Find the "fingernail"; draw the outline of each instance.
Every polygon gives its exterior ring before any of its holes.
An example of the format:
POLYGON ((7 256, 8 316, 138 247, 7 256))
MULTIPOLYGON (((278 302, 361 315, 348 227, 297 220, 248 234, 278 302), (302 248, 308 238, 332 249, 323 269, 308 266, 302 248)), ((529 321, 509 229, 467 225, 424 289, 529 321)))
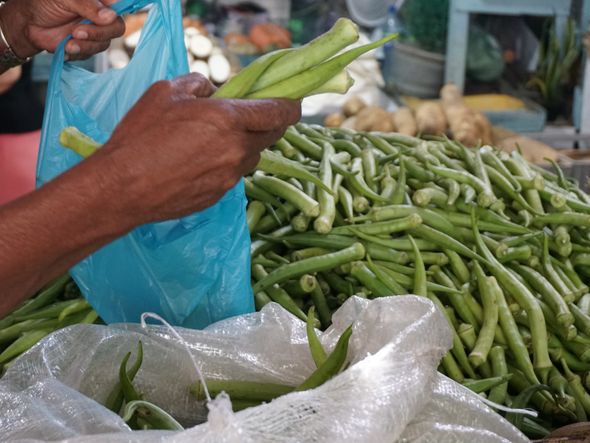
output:
POLYGON ((74 32, 74 37, 77 39, 84 40, 88 38, 88 33, 85 31, 81 30, 74 32))
POLYGON ((67 52, 71 54, 77 54, 80 52, 80 48, 78 44, 73 43, 69 45, 67 49, 67 52))
POLYGON ((116 14, 112 9, 108 8, 104 8, 100 10, 98 14, 101 19, 106 20, 113 20, 116 16, 116 14))

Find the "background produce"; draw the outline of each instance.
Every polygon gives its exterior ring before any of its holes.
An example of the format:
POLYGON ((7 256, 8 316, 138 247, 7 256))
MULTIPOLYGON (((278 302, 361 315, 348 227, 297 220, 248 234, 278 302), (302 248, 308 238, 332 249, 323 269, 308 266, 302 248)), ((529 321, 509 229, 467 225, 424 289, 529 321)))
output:
POLYGON ((440 101, 428 101, 420 102, 411 107, 402 107, 392 114, 377 106, 368 106, 360 97, 351 97, 345 104, 341 112, 325 116, 324 125, 330 127, 340 127, 362 131, 378 131, 389 132, 396 131, 405 135, 415 136, 419 134, 426 135, 447 135, 453 139, 471 147, 481 144, 489 144, 493 142, 492 129, 491 123, 480 110, 475 109, 466 102, 456 86, 449 84, 440 89, 440 101))

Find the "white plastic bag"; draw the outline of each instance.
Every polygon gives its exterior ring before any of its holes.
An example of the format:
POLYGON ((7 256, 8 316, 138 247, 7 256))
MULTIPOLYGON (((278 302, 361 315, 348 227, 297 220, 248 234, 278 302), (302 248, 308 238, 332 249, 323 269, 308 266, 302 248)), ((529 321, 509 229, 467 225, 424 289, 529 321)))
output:
POLYGON ((187 345, 205 377, 298 385, 311 373, 315 368, 307 343, 305 324, 275 304, 269 304, 261 312, 228 319, 201 330, 176 329, 187 343, 180 343, 166 328, 150 326, 144 330, 138 325, 78 325, 53 333, 16 361, 0 382, 0 439, 4 441, 140 442, 372 442, 416 441, 423 442, 528 442, 520 432, 481 402, 479 397, 435 371, 441 358, 451 345, 451 334, 445 318, 428 299, 412 296, 366 300, 352 297, 333 315, 333 326, 319 337, 329 352, 340 335, 352 322, 353 332, 349 347, 349 368, 317 389, 288 394, 264 405, 233 413, 227 397, 220 396, 209 404, 209 410, 190 395, 189 386, 197 381, 194 365, 186 350, 187 345), (134 382, 145 398, 169 412, 188 428, 182 432, 131 431, 119 416, 100 406, 117 380, 118 367, 125 353, 135 350, 139 338, 144 344, 144 362, 134 382))

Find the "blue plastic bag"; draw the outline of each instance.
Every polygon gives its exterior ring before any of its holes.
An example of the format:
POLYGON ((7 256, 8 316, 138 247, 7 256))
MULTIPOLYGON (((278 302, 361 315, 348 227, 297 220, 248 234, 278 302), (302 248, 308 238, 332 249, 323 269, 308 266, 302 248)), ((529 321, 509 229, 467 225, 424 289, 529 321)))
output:
MULTIPOLYGON (((86 298, 106 322, 137 322, 144 311, 156 312, 175 325, 199 328, 221 319, 253 311, 254 306, 250 283, 250 243, 245 214, 246 200, 242 181, 212 207, 181 219, 140 226, 132 232, 95 252, 73 268, 71 274, 86 298)), ((98 74, 64 63, 64 41, 56 52, 51 69, 37 170, 37 186, 41 186, 79 162, 82 158, 59 145, 59 133, 65 127, 74 126, 98 141, 105 142, 120 120, 151 84, 162 79, 170 79, 189 72, 182 25, 181 2, 177 0, 123 0, 113 7, 118 14, 127 14, 152 4, 139 44, 129 65, 123 69, 98 74)))

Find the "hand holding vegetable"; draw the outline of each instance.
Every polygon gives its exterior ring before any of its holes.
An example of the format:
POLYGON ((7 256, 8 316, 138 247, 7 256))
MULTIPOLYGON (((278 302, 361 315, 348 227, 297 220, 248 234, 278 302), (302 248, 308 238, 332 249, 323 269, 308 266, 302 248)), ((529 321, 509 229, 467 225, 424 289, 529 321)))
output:
POLYGON ((219 199, 259 162, 259 152, 281 137, 288 125, 296 122, 300 116, 299 103, 286 100, 237 100, 208 98, 215 88, 199 74, 192 74, 170 81, 162 81, 153 85, 124 118, 109 141, 89 161, 105 175, 105 191, 117 196, 114 205, 119 208, 121 217, 125 218, 129 228, 142 223, 182 216, 208 207, 219 199))
POLYGON ((30 1, 7 2, 0 10, 0 25, 6 37, 8 42, 19 57, 24 58, 35 55, 43 50, 53 52, 61 41, 72 33, 74 38, 66 45, 66 55, 71 59, 82 59, 107 49, 111 39, 121 36, 125 28, 124 22, 108 6, 116 2, 113 0, 28 0, 30 1), (92 24, 79 24, 84 19, 90 20, 92 24))
POLYGON ((109 141, 93 156, 36 191, 2 208, 0 214, 0 277, 3 292, 0 298, 0 317, 48 281, 56 277, 92 252, 142 223, 181 216, 211 205, 258 163, 260 151, 280 137, 288 126, 298 120, 300 113, 299 102, 284 100, 236 100, 207 98, 214 90, 213 86, 201 76, 193 74, 170 81, 159 82, 149 89, 123 120, 109 141))

